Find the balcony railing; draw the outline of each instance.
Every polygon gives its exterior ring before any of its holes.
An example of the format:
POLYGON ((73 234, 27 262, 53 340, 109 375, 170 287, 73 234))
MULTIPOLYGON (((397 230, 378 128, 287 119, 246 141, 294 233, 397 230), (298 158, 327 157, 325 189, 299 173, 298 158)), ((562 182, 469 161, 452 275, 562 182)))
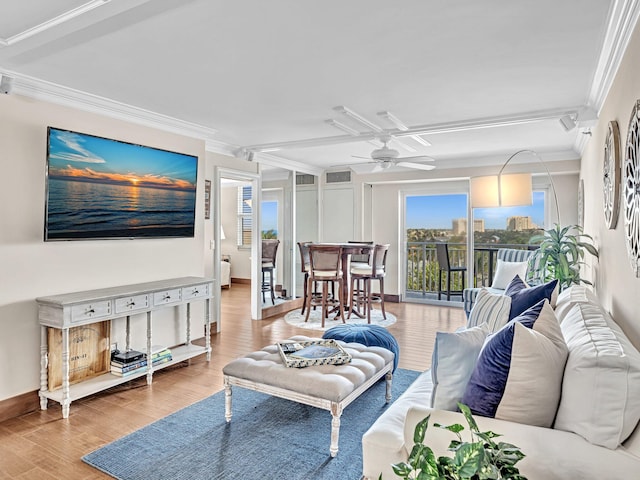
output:
MULTIPOLYGON (((424 296, 438 292, 438 279, 439 267, 437 259, 435 242, 407 242, 407 276, 406 281, 407 293, 424 296)), ((492 281, 497 259, 497 251, 501 248, 528 249, 536 249, 537 245, 517 244, 476 244, 474 248, 474 286, 490 286, 492 281)), ((460 243, 448 243, 450 266, 466 266, 467 258, 467 245, 460 243)), ((451 286, 452 290, 462 290, 462 275, 453 273, 451 286)), ((465 287, 469 287, 468 275, 465 287)), ((443 285, 445 281, 443 277, 443 285)))

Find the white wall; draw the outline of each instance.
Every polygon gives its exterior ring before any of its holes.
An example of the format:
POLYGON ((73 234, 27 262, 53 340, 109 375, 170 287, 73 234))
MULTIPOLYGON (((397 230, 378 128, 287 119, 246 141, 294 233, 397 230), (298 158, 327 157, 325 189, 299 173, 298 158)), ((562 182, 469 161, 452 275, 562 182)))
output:
POLYGON ((583 155, 581 175, 584 181, 585 201, 585 231, 595 237, 600 253, 599 262, 591 262, 590 272, 595 278, 597 295, 614 318, 636 345, 640 345, 640 318, 638 304, 640 296, 640 279, 635 277, 629 262, 626 248, 624 228, 624 207, 622 201, 616 229, 611 230, 606 227, 603 211, 603 150, 609 121, 617 119, 620 128, 622 164, 624 161, 626 138, 631 111, 635 103, 640 97, 640 26, 636 28, 606 100, 600 112, 598 125, 592 129, 592 135, 583 155))
MULTIPOLYGON (((185 276, 204 276, 206 262, 211 263, 211 252, 204 244, 204 142, 73 109, 13 95, 0 95, 0 160, 3 182, 0 194, 0 333, 0 400, 39 389, 39 352, 40 334, 35 297, 185 276), (50 242, 43 242, 45 193, 46 139, 47 125, 194 155, 200 158, 198 182, 195 238, 175 239, 50 242)), ((175 326, 173 311, 156 316, 154 343, 174 344, 183 331, 175 326)), ((134 316, 133 343, 144 345, 144 337, 137 341, 143 322, 134 316)), ((113 323, 112 337, 124 343, 122 319, 113 323)), ((204 313, 194 304, 194 326, 204 313)), ((200 331, 194 331, 193 337, 200 336, 200 331)))

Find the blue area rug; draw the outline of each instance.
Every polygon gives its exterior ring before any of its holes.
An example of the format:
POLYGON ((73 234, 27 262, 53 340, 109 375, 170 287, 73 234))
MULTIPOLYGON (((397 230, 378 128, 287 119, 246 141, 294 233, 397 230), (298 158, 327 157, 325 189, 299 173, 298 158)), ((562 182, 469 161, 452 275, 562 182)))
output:
MULTIPOLYGON (((388 406, 385 402, 385 383, 383 378, 344 410, 341 419, 338 456, 331 458, 329 453, 331 412, 237 387, 233 388, 233 419, 228 425, 224 418, 224 392, 219 392, 93 452, 83 457, 84 462, 118 479, 125 480, 172 479, 196 480, 231 479, 256 480, 280 479, 293 480, 357 480, 361 477, 362 465, 361 436, 388 406)), ((420 372, 398 369, 393 376, 393 400, 397 398, 418 376, 420 372)))

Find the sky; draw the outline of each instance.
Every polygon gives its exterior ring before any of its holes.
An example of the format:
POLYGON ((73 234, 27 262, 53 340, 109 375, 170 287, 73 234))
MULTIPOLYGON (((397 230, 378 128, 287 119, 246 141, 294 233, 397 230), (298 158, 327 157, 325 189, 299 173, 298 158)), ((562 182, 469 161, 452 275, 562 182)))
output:
POLYGON ((261 213, 262 213, 262 223, 261 227, 263 231, 273 230, 277 232, 278 228, 277 215, 278 205, 277 201, 263 201, 261 213))
MULTIPOLYGON (((406 228, 421 228, 452 229, 452 219, 459 218, 467 218, 467 194, 451 194, 449 195, 408 196, 406 200, 406 228)), ((534 191, 533 206, 489 208, 478 208, 474 210, 474 219, 485 219, 485 229, 506 229, 507 218, 513 216, 530 216, 533 222, 539 226, 544 226, 544 191, 534 191)))
POLYGON ((197 165, 197 157, 93 136, 79 133, 51 128, 49 134, 48 163, 49 175, 53 177, 104 183, 184 190, 194 190, 196 185, 197 165))

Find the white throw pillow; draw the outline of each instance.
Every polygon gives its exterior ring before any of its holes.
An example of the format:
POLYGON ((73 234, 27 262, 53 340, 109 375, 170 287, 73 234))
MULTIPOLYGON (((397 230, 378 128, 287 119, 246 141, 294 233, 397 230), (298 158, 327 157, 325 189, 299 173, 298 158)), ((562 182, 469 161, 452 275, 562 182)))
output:
POLYGON ((565 316, 561 328, 569 348, 569 355, 565 369, 561 399, 554 428, 576 433, 593 444, 615 449, 632 433, 640 418, 640 354, 608 314, 595 303, 577 303, 565 316))
POLYGON ((434 347, 431 370, 433 386, 431 401, 432 408, 454 411, 457 411, 457 404, 462 398, 467 384, 473 370, 480 351, 489 332, 485 324, 457 332, 437 332, 434 347))
POLYGON ((506 262, 499 259, 497 261, 497 267, 491 287, 505 290, 515 276, 520 276, 521 280, 526 278, 528 262, 506 262))
POLYGON ((531 329, 516 322, 508 379, 503 395, 496 412, 495 418, 526 424, 551 428, 557 411, 561 394, 564 370, 568 352, 558 321, 551 306, 546 300, 540 314, 531 329))
POLYGON ((479 292, 469 316, 467 328, 474 327, 485 323, 491 333, 497 331, 509 321, 509 314, 511 306, 511 297, 500 294, 494 294, 483 288, 479 292))

